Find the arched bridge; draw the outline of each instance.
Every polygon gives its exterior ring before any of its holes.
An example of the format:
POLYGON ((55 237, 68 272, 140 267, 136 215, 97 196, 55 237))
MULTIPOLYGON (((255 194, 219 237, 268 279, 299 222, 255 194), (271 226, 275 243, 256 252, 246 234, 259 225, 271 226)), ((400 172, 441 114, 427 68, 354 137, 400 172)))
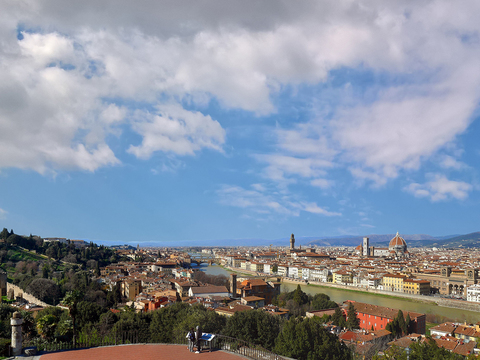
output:
POLYGON ((190 257, 190 263, 193 264, 199 265, 202 263, 207 263, 210 265, 216 262, 218 260, 213 256, 215 255, 203 254, 202 255, 190 257))

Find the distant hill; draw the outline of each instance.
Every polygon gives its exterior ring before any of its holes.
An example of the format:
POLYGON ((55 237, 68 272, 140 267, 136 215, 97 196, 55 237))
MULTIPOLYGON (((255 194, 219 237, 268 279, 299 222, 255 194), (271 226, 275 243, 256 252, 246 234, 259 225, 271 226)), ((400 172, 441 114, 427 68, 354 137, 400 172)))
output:
POLYGON ((480 232, 475 232, 469 234, 456 236, 439 241, 437 246, 448 247, 455 247, 455 248, 459 247, 476 248, 480 247, 480 232))
MULTIPOLYGON (((284 237, 276 239, 263 239, 259 238, 243 239, 190 240, 176 241, 143 241, 127 242, 128 245, 118 246, 116 247, 134 249, 138 243, 142 247, 227 247, 236 246, 259 247, 267 247, 271 245, 275 247, 288 246, 290 237, 284 237)), ((295 236, 295 247, 324 246, 328 247, 349 246, 356 246, 361 244, 364 236, 369 237, 371 244, 380 247, 386 247, 395 234, 372 234, 360 236, 356 235, 332 236, 323 237, 307 236, 295 236)), ((434 247, 480 247, 480 232, 470 233, 472 234, 460 235, 434 236, 426 234, 400 234, 406 241, 409 247, 415 247, 423 246, 434 247)), ((96 241, 96 243, 100 243, 111 247, 112 241, 96 241)))
MULTIPOLYGON (((369 234, 371 235, 359 236, 355 236, 324 238, 317 240, 312 241, 307 244, 311 246, 313 245, 322 246, 356 246, 362 243, 364 237, 368 237, 371 244, 374 244, 378 246, 386 246, 390 241, 397 234, 369 234)), ((432 236, 424 234, 400 234, 407 242, 432 241, 437 241, 437 239, 432 236)))

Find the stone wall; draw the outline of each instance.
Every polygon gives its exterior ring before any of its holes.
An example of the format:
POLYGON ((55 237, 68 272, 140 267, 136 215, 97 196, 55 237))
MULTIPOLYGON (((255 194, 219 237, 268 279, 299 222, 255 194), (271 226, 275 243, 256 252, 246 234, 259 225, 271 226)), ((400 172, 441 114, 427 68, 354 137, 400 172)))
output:
POLYGON ((480 312, 480 304, 478 303, 471 302, 460 300, 451 299, 443 298, 438 298, 436 302, 440 306, 455 308, 471 311, 480 312))
POLYGON ((13 284, 9 283, 7 283, 7 291, 11 289, 13 289, 15 297, 21 295, 19 294, 23 294, 22 297, 29 302, 32 303, 39 305, 43 307, 48 307, 52 305, 47 304, 44 302, 38 299, 32 295, 27 293, 19 287, 13 284))

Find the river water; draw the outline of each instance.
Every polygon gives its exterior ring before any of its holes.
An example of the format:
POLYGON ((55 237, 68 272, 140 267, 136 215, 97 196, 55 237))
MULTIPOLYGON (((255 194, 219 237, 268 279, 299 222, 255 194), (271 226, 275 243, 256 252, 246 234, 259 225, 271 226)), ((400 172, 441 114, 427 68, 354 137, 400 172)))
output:
MULTIPOLYGON (((427 321, 430 322, 440 323, 444 321, 454 321, 476 323, 480 320, 480 313, 476 312, 438 306, 434 304, 417 302, 400 299, 381 296, 374 294, 344 290, 331 287, 322 287, 311 285, 301 285, 302 290, 309 295, 314 295, 318 293, 322 293, 326 294, 334 301, 340 303, 346 300, 354 300, 360 302, 368 303, 381 306, 427 314, 427 321)), ((201 264, 198 268, 207 273, 213 275, 224 275, 228 276, 232 273, 219 266, 209 266, 205 264, 201 264)), ((289 283, 282 283, 281 292, 288 292, 296 289, 297 284, 289 283)))

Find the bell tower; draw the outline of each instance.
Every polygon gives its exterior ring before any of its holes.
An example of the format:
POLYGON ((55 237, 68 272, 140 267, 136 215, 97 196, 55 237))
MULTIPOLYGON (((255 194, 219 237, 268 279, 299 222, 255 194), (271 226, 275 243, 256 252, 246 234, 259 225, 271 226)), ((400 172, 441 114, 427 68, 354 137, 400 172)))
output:
POLYGON ((290 250, 294 250, 295 240, 294 235, 292 232, 290 239, 290 250))

